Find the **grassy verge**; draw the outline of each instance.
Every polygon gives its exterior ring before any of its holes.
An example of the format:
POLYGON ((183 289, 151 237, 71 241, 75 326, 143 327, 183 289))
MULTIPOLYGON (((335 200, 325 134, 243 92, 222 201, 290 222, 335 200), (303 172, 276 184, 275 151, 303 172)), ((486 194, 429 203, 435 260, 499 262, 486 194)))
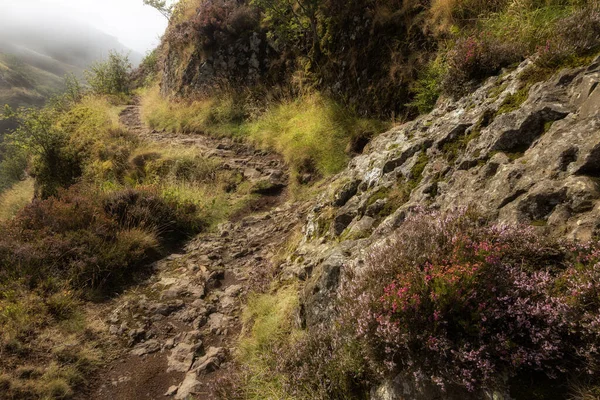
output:
POLYGON ((294 286, 288 286, 271 293, 255 295, 250 298, 243 314, 243 323, 244 329, 238 347, 236 360, 242 367, 237 375, 228 377, 220 389, 222 398, 234 399, 260 400, 264 399, 275 400, 295 400, 286 388, 289 384, 289 378, 277 371, 277 367, 281 362, 278 351, 297 339, 299 332, 294 326, 294 314, 297 310, 299 302, 298 297, 298 289, 294 286))
POLYGON ((434 106, 439 96, 443 94, 458 97, 463 96, 486 78, 498 74, 502 68, 510 68, 530 56, 535 56, 535 65, 550 76, 561 69, 579 65, 583 59, 600 51, 599 30, 600 13, 597 2, 582 0, 552 0, 541 2, 513 2, 509 1, 475 2, 467 0, 441 0, 432 3, 430 11, 430 29, 437 32, 438 49, 428 67, 424 69, 413 86, 414 101, 408 105, 422 113, 430 111, 434 106))
POLYGON ((386 129, 389 125, 380 121, 361 118, 333 101, 319 94, 307 95, 294 100, 284 101, 272 105, 263 112, 253 117, 248 115, 241 104, 230 97, 189 102, 171 102, 161 97, 156 87, 142 92, 143 119, 148 126, 155 129, 184 133, 205 133, 216 136, 231 136, 243 138, 251 141, 259 147, 280 153, 288 164, 294 176, 308 180, 335 174, 344 168, 353 152, 362 150, 359 145, 386 129))
POLYGON ((158 87, 141 90, 142 118, 151 129, 180 133, 204 133, 219 137, 228 136, 234 136, 240 133, 240 126, 246 115, 243 103, 238 101, 231 96, 224 95, 221 97, 188 102, 182 101, 169 101, 161 96, 158 87))

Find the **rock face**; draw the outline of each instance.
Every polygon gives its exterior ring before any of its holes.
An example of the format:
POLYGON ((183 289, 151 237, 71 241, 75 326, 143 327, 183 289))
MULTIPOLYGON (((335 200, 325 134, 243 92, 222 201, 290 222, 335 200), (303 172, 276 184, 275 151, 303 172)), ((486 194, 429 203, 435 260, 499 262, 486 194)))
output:
MULTIPOLYGON (((162 72, 161 91, 164 96, 181 95, 205 93, 215 88, 215 82, 226 82, 248 86, 260 83, 281 72, 277 62, 279 53, 269 41, 266 33, 260 25, 260 18, 257 10, 243 7, 236 15, 240 18, 229 22, 236 27, 211 25, 205 18, 211 18, 210 14, 215 12, 210 2, 200 6, 195 17, 188 21, 171 26, 166 34, 166 39, 163 43, 165 56, 162 72), (215 30, 211 33, 206 31, 207 23, 215 30)), ((218 6, 224 14, 230 13, 234 2, 218 6)))
MULTIPOLYGON (((416 120, 397 127, 378 137, 368 146, 364 154, 353 159, 347 169, 327 183, 327 188, 312 209, 304 229, 305 239, 284 267, 284 276, 294 276, 307 282, 302 295, 301 314, 302 324, 308 326, 326 323, 330 319, 337 287, 347 272, 360 267, 371 248, 401 226, 407 215, 419 208, 426 207, 447 211, 460 207, 471 207, 499 222, 531 224, 550 234, 572 239, 587 240, 600 233, 600 84, 600 57, 587 67, 562 71, 548 81, 533 85, 529 90, 527 101, 512 110, 506 106, 524 86, 518 77, 533 64, 528 60, 514 70, 490 79, 474 93, 458 101, 441 101, 433 112, 416 120)), ((403 399, 432 398, 427 390, 396 382, 374 388, 372 399, 403 399)), ((498 393, 489 398, 502 398, 498 393)))

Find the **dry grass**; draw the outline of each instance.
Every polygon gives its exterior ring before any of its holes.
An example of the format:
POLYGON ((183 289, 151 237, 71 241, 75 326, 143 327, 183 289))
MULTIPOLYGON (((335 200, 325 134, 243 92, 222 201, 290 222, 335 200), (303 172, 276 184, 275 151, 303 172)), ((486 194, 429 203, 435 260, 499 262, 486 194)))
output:
POLYGON ((359 118, 338 104, 318 94, 310 94, 293 101, 284 102, 274 106, 255 120, 248 123, 245 130, 250 139, 262 147, 275 150, 281 154, 290 166, 293 174, 310 173, 315 173, 321 176, 328 176, 338 172, 346 166, 350 155, 349 147, 353 139, 360 137, 371 137, 385 130, 387 125, 378 121, 359 118))
POLYGON ((27 179, 17 183, 0 195, 0 221, 6 221, 14 216, 33 199, 34 191, 34 181, 31 177, 27 179))
POLYGON ((241 102, 235 100, 232 96, 226 95, 219 97, 190 101, 169 101, 161 96, 157 86, 142 92, 142 119, 151 129, 164 130, 179 133, 204 133, 219 137, 235 135, 239 130, 239 126, 245 116, 245 111, 241 102))
POLYGON ((157 87, 142 93, 142 115, 145 122, 150 128, 181 133, 205 133, 216 136, 239 136, 247 138, 260 147, 279 152, 290 166, 294 175, 308 173, 320 176, 326 176, 339 172, 346 164, 349 159, 352 140, 361 137, 371 137, 385 130, 388 125, 374 120, 360 118, 333 101, 319 94, 309 94, 292 101, 285 101, 272 105, 263 113, 253 118, 246 117, 245 106, 230 96, 185 102, 170 101, 161 97, 157 87))

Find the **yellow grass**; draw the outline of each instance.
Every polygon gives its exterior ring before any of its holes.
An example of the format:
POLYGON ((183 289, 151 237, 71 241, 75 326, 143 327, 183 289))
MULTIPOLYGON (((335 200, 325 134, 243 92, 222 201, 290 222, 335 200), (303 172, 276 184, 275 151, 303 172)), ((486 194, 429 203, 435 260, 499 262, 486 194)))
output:
POLYGON ((34 181, 31 177, 27 179, 17 183, 0 195, 0 221, 4 221, 9 219, 16 215, 21 209, 32 201, 34 193, 34 181))

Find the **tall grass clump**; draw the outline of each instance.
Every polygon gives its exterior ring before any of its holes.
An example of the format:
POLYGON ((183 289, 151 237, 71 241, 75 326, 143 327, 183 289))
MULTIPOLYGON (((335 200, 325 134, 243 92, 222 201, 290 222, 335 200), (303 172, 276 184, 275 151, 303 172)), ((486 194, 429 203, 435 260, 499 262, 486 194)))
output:
POLYGON ((243 101, 225 94, 220 97, 188 102, 183 100, 176 100, 170 101, 162 97, 157 86, 144 91, 141 98, 142 112, 142 117, 145 123, 152 129, 181 133, 204 133, 219 137, 235 135, 239 131, 239 126, 247 115, 243 101))
POLYGON ((249 139, 259 146, 282 154, 295 175, 310 174, 325 176, 338 172, 346 165, 357 141, 367 140, 385 129, 386 124, 375 120, 361 118, 337 103, 319 94, 306 95, 295 100, 289 100, 269 105, 265 111, 251 115, 246 112, 247 106, 242 99, 227 96, 194 101, 190 103, 171 101, 162 97, 156 87, 145 92, 142 98, 143 119, 150 128, 185 133, 203 133, 219 136, 235 136, 249 139))
POLYGON ((316 174, 320 176, 327 176, 338 172, 345 167, 351 153, 353 141, 359 138, 369 138, 384 130, 385 124, 372 120, 362 119, 333 101, 317 94, 312 94, 290 101, 275 105, 246 126, 246 131, 251 140, 263 147, 272 149, 282 154, 294 174, 316 174))

